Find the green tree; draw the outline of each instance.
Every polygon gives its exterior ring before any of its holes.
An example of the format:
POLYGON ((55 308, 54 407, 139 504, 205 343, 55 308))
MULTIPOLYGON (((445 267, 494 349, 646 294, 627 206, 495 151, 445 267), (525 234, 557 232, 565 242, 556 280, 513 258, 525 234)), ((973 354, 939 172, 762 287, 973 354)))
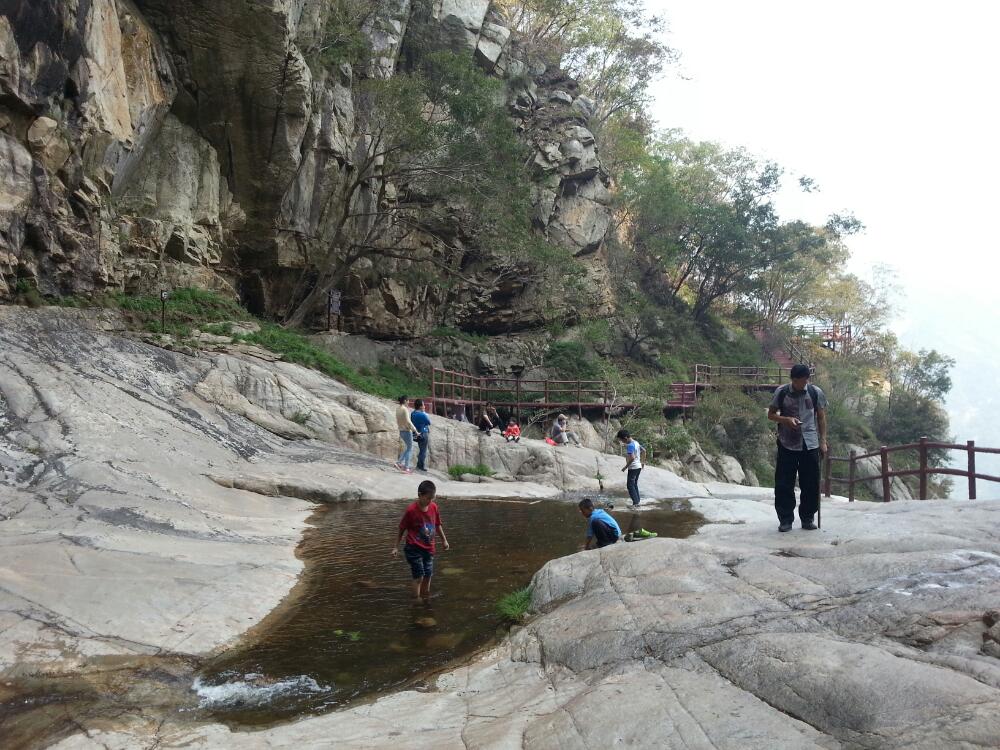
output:
POLYGON ((775 229, 773 241, 778 249, 773 264, 760 272, 739 302, 753 312, 758 321, 770 329, 783 325, 791 325, 797 318, 814 314, 821 286, 844 265, 849 254, 842 241, 841 235, 828 226, 815 227, 801 221, 783 223, 775 229))
POLYGON ((675 305, 687 297, 695 320, 704 321, 713 305, 722 298, 749 293, 758 275, 791 252, 782 242, 779 221, 771 199, 780 185, 781 169, 771 162, 760 163, 742 150, 726 150, 714 143, 696 143, 670 132, 656 145, 653 155, 638 173, 627 180, 624 188, 630 192, 631 241, 637 251, 650 259, 650 275, 659 276, 658 295, 675 305))
POLYGON ((662 17, 650 13, 644 0, 497 0, 496 4, 525 45, 537 53, 546 53, 580 83, 582 89, 595 100, 596 108, 592 122, 598 128, 619 113, 642 114, 649 102, 649 86, 675 58, 675 52, 663 42, 665 29, 662 17))

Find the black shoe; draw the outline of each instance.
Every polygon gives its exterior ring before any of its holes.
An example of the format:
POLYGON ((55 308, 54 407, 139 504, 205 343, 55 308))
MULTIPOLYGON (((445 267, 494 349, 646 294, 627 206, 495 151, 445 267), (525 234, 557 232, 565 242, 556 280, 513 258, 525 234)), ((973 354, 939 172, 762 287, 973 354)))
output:
POLYGON ((814 522, 810 520, 811 521, 803 521, 800 527, 804 530, 817 530, 818 526, 814 522))
POLYGON ((793 523, 783 523, 779 525, 779 532, 786 532, 791 531, 793 527, 793 523))

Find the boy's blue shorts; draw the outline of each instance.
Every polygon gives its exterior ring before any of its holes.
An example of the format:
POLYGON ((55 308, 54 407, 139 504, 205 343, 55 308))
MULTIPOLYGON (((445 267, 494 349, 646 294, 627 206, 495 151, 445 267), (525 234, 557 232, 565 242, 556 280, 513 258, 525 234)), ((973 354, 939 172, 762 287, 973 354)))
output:
POLYGON ((408 544, 404 546, 404 556, 406 560, 410 565, 413 579, 428 578, 432 577, 433 573, 433 555, 429 550, 413 545, 408 544))

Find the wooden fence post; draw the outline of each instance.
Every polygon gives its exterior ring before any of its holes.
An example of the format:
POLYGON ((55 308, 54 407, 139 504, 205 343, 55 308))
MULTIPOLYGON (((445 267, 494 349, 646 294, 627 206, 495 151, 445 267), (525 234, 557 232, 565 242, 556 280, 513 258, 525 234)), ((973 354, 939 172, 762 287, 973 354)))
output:
POLYGON ((976 499, 976 479, 975 440, 967 440, 968 462, 968 475, 969 499, 976 499))
POLYGON ((833 460, 830 456, 830 449, 827 445, 825 460, 824 462, 826 469, 826 479, 824 488, 827 497, 830 497, 830 491, 833 484, 833 480, 830 476, 830 474, 833 469, 833 460))
POLYGON ((855 461, 856 451, 852 449, 850 452, 848 480, 849 494, 849 502, 854 502, 855 498, 855 461))
POLYGON ((928 493, 928 475, 927 471, 928 457, 928 449, 927 445, 928 439, 925 435, 919 438, 919 498, 926 501, 928 493))
POLYGON ((891 499, 891 479, 889 476, 888 447, 884 445, 880 447, 882 481, 883 501, 888 503, 891 499))

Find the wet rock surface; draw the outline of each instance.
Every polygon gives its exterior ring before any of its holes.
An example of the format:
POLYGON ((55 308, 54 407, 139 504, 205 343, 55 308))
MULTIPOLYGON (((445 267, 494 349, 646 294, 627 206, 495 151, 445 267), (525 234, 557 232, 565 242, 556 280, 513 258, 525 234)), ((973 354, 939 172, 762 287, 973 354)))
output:
MULTIPOLYGON (((299 367, 225 355, 187 356, 105 331, 121 326, 110 314, 97 311, 0 309, 0 571, 1 665, 23 669, 63 669, 94 655, 145 655, 165 652, 202 653, 226 643, 264 616, 288 592, 302 566, 293 554, 312 503, 345 499, 410 497, 417 481, 391 469, 391 462, 353 451, 369 438, 331 444, 294 431, 299 426, 273 407, 302 408, 294 394, 332 400, 343 429, 365 430, 365 412, 350 408, 351 403, 390 408, 299 367), (257 406, 235 391, 231 408, 219 389, 210 389, 214 376, 236 371, 250 394, 259 394, 257 406), (199 397, 207 388, 214 400, 199 397)), ((556 492, 553 488, 515 483, 498 494, 543 496, 556 492)), ((452 494, 473 494, 476 487, 457 484, 452 494)))
MULTIPOLYGON (((770 489, 683 482, 669 472, 647 469, 641 484, 648 496, 690 496, 692 507, 714 522, 690 540, 653 539, 553 560, 536 575, 532 618, 499 647, 469 665, 429 680, 426 689, 405 691, 336 713, 250 733, 128 712, 90 724, 57 747, 324 747, 332 736, 349 748, 397 747, 404 730, 407 747, 605 747, 628 742, 641 747, 989 747, 1000 733, 1000 657, 997 652, 1000 593, 1000 500, 870 503, 825 502, 821 531, 777 534, 770 489)), ((70 673, 109 658, 132 660, 213 652, 236 638, 270 611, 292 587, 302 566, 293 554, 313 502, 411 496, 416 479, 392 471, 384 451, 395 452, 391 404, 358 394, 302 368, 243 355, 169 352, 123 336, 113 315, 95 312, 0 308, 0 659, 7 681, 70 673), (289 433, 303 402, 315 415, 312 437, 289 433)), ((477 455, 509 463, 511 477, 544 481, 489 483, 489 495, 546 497, 565 484, 587 490, 595 463, 618 482, 621 459, 584 448, 554 449, 530 440, 513 447, 478 435, 471 426, 445 423, 433 447, 442 462, 477 455)), ((449 497, 481 494, 483 485, 448 481, 432 474, 449 497)))
MULTIPOLYGON (((431 680, 431 691, 406 690, 363 706, 251 734, 212 728, 161 727, 162 745, 197 747, 321 747, 329 736, 353 748, 397 747, 403 726, 409 747, 520 747, 777 748, 991 748, 1000 734, 1000 660, 989 652, 1000 589, 1000 501, 870 504, 827 503, 822 530, 779 535, 764 491, 752 498, 692 500, 693 507, 720 520, 689 540, 657 539, 573 555, 551 562, 534 577, 534 617, 503 644, 474 663, 431 680)), ((123 731, 67 741, 59 747, 119 746, 131 735, 123 731)))

